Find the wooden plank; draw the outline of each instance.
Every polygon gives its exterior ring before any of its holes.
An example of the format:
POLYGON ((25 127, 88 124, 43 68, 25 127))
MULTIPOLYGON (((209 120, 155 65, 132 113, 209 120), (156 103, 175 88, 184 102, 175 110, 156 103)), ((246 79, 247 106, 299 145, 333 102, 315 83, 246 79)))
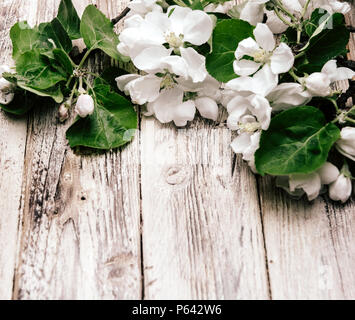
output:
POLYGON ((267 299, 269 295, 262 230, 255 178, 240 160, 235 165, 229 145, 232 135, 229 130, 217 127, 212 122, 202 121, 194 122, 187 130, 178 130, 172 126, 159 124, 154 118, 142 118, 141 131, 143 244, 144 278, 145 299, 267 299))
MULTIPOLYGON (((120 151, 112 151, 100 154, 74 154, 65 141, 65 131, 68 125, 59 125, 56 115, 57 111, 53 104, 40 106, 30 115, 27 139, 24 183, 25 193, 22 207, 20 253, 18 259, 15 281, 14 298, 25 299, 139 299, 141 295, 140 244, 140 208, 139 175, 139 136, 127 147, 120 151)), ((53 17, 58 6, 59 0, 37 0, 37 21, 47 21, 53 17)), ((97 6, 113 16, 120 12, 121 7, 117 1, 96 1, 97 6)), ((101 65, 101 59, 97 57, 90 61, 90 68, 95 69, 101 65)), ((76 0, 75 3, 80 13, 89 2, 76 0)))
MULTIPOLYGON (((18 210, 20 203, 23 168, 23 163, 26 140, 27 117, 19 118, 6 114, 0 110, 0 192, 1 196, 0 209, 0 299, 10 299, 12 295, 12 288, 15 262, 16 252, 16 244, 18 232, 18 225, 19 215, 18 210)), ((27 10, 29 6, 22 1, 18 0, 12 1, 2 1, 0 9, 1 24, 0 28, 0 64, 12 64, 11 57, 12 48, 9 36, 9 31, 11 27, 17 20, 23 10, 27 10)))
MULTIPOLYGON (((271 178, 259 179, 264 228, 272 295, 273 299, 355 299, 354 285, 355 281, 355 249, 354 245, 355 237, 355 213, 354 197, 345 206, 334 202, 325 196, 310 203, 304 200, 300 201, 291 200, 283 191, 277 190, 271 178)), ((355 59, 355 43, 353 34, 348 47, 352 50, 348 58, 355 59)), ((338 89, 346 90, 348 86, 348 81, 342 81, 337 84, 338 89)), ((355 25, 354 12, 347 16, 347 23, 355 25)))

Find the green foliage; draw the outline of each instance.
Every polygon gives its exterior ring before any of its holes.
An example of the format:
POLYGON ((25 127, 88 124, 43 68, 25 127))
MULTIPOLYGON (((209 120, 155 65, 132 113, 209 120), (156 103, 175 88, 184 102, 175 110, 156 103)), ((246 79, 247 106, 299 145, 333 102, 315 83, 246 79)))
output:
POLYGON ((301 106, 285 111, 274 117, 271 122, 269 129, 263 132, 261 137, 260 146, 255 155, 255 161, 257 170, 260 174, 281 175, 285 175, 301 173, 310 173, 321 167, 327 159, 330 150, 332 146, 340 137, 340 131, 336 125, 332 123, 327 124, 323 113, 314 107, 306 106, 301 106))
POLYGON ((254 27, 245 21, 236 19, 230 19, 224 20, 218 22, 213 32, 212 41, 212 52, 206 58, 206 66, 209 73, 219 81, 226 82, 237 77, 233 69, 233 63, 235 59, 235 52, 238 46, 239 42, 249 37, 253 37, 253 33, 254 27))
POLYGON ((85 118, 77 118, 73 125, 67 130, 67 138, 71 147, 80 146, 88 147, 98 149, 109 149, 119 147, 131 141, 137 127, 137 115, 130 101, 116 93, 108 84, 102 84, 104 80, 98 80, 90 93, 95 101, 95 110, 93 114, 85 118))

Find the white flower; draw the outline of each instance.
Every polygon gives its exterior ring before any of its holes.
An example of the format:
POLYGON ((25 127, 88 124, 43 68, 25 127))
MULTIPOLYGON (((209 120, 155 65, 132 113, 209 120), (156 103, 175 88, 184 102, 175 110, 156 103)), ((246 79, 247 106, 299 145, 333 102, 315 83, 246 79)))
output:
POLYGON ((339 152, 353 161, 355 161, 355 128, 353 127, 344 127, 341 131, 341 137, 336 143, 336 148, 339 152))
POLYGON ((276 42, 272 33, 268 27, 264 24, 258 23, 253 32, 255 40, 251 37, 241 41, 238 46, 237 50, 235 52, 235 56, 237 60, 233 63, 235 74, 242 76, 246 76, 254 74, 261 67, 266 64, 270 64, 273 73, 278 74, 287 72, 292 68, 294 61, 294 57, 291 48, 283 42, 276 48, 276 42), (253 60, 242 59, 245 55, 253 58, 253 60))
POLYGON ((234 152, 243 154, 243 159, 248 162, 254 172, 256 171, 254 161, 254 155, 259 146, 261 130, 267 130, 270 124, 271 118, 271 108, 268 101, 263 97, 254 94, 247 97, 236 96, 228 103, 227 108, 229 115, 227 121, 227 126, 232 130, 237 130, 239 135, 235 138, 231 144, 231 146, 234 152))
POLYGON ((126 20, 125 24, 125 28, 121 33, 119 37, 120 43, 117 49, 124 55, 134 58, 145 48, 167 44, 172 49, 176 51, 183 47, 185 43, 190 43, 194 45, 201 45, 207 42, 212 35, 213 23, 211 18, 204 12, 200 10, 193 10, 186 7, 170 6, 167 13, 155 12, 151 12, 146 15, 144 19, 142 17, 135 15, 126 20))
POLYGON ((0 68, 0 104, 5 105, 7 105, 13 101, 14 97, 14 93, 15 85, 2 77, 3 73, 7 73, 11 72, 11 70, 8 66, 4 65, 1 65, 0 68))
MULTIPOLYGON (((305 13, 304 18, 306 19, 310 18, 311 14, 315 9, 319 8, 327 11, 331 14, 338 12, 344 14, 348 13, 351 9, 350 5, 347 3, 334 0, 311 0, 305 13)), ((285 31, 288 27, 288 25, 284 24, 276 15, 274 11, 265 10, 267 15, 267 19, 266 24, 271 28, 272 32, 277 34, 285 31)), ((307 0, 280 0, 284 7, 297 18, 300 17, 307 0)), ((289 17, 280 12, 280 13, 285 20, 290 21, 289 17)), ((322 19, 318 22, 321 23, 322 19)))
POLYGON ((94 112, 94 103, 93 99, 90 95, 86 94, 81 94, 78 99, 76 105, 75 110, 78 114, 80 117, 84 118, 90 115, 94 112))
POLYGON ((244 2, 233 7, 230 12, 229 12, 232 17, 240 19, 249 22, 250 24, 255 26, 263 21, 265 3, 269 1, 270 0, 245 0, 244 2))
POLYGON ((343 80, 350 79, 355 76, 355 72, 350 69, 342 67, 337 69, 336 60, 330 60, 325 64, 320 72, 316 72, 304 78, 300 79, 303 84, 311 95, 314 96, 325 97, 331 95, 332 91, 330 86, 333 82, 343 80))
POLYGON ((344 203, 350 198, 352 191, 352 183, 350 178, 341 173, 338 177, 329 187, 329 195, 332 200, 336 201, 340 201, 344 203))
POLYGON ((270 124, 271 118, 271 112, 272 110, 268 102, 265 98, 258 95, 251 95, 247 97, 238 96, 234 97, 227 105, 227 110, 229 114, 227 122, 228 127, 232 130, 237 130, 240 132, 246 132, 253 133, 258 130, 267 130, 270 124))
POLYGON ((157 4, 157 0, 133 0, 127 4, 127 7, 131 9, 127 16, 129 17, 135 15, 135 14, 139 15, 143 17, 150 12, 156 11, 158 12, 162 12, 162 8, 161 6, 157 4))
POLYGON ((305 90, 303 86, 297 83, 282 83, 275 88, 267 97, 272 107, 273 111, 277 111, 284 110, 297 106, 301 106, 307 104, 312 98, 311 94, 306 90, 305 90))
MULTIPOLYGON (((267 16, 266 24, 269 28, 274 34, 280 34, 286 31, 289 27, 290 26, 282 22, 282 20, 276 15, 275 11, 271 10, 265 10, 265 12, 267 16)), ((284 19, 290 22, 291 22, 291 19, 287 16, 283 16, 284 19)), ((283 14, 281 13, 280 13, 281 15, 283 14)))
POLYGON ((162 123, 168 123, 172 121, 178 126, 185 126, 187 123, 187 121, 193 121, 196 112, 195 103, 191 100, 183 102, 184 91, 176 87, 169 89, 163 90, 159 95, 157 99, 147 104, 147 108, 149 113, 154 114, 157 119, 162 123))
POLYGON ((63 122, 69 118, 69 109, 71 105, 71 103, 67 101, 63 103, 62 103, 59 108, 58 113, 59 121, 62 122, 63 122))
POLYGON ((204 9, 205 12, 218 13, 228 14, 227 13, 228 11, 233 8, 234 4, 234 1, 225 1, 227 2, 217 4, 211 3, 207 5, 204 9))
POLYGON ((339 175, 339 171, 337 167, 327 161, 321 168, 314 172, 309 174, 295 174, 288 177, 277 177, 277 185, 285 190, 292 195, 299 197, 306 193, 309 200, 311 201, 318 197, 318 196, 322 190, 322 185, 327 185, 333 183, 337 179, 339 175))
POLYGON ((259 147, 261 132, 262 131, 257 131, 253 133, 251 133, 243 132, 234 139, 231 144, 231 147, 234 152, 238 154, 242 154, 243 156, 243 160, 247 161, 249 165, 254 172, 256 172, 255 163, 254 157, 255 153, 259 147))
POLYGON ((238 92, 239 94, 243 93, 247 94, 254 93, 260 95, 264 97, 268 95, 278 84, 278 76, 272 72, 271 68, 267 63, 266 65, 252 76, 253 77, 247 76, 242 76, 238 78, 231 80, 224 85, 227 90, 232 90, 238 92))

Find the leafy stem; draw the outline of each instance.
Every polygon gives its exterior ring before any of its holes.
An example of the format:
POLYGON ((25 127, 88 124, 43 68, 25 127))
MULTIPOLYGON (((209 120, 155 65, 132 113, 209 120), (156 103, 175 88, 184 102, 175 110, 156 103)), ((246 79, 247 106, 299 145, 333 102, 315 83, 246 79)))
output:
POLYGON ((88 50, 87 51, 81 61, 78 67, 78 69, 81 69, 86 60, 90 54, 95 48, 96 47, 93 47, 88 50))

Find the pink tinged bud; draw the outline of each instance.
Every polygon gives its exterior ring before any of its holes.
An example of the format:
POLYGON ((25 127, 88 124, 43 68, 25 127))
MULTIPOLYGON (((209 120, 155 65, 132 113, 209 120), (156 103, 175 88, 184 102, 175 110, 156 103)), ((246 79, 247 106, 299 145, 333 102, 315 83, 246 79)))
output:
POLYGON ((76 104, 75 110, 78 114, 80 117, 84 118, 90 115, 94 112, 94 101, 92 97, 90 95, 86 94, 83 94, 79 96, 79 97, 76 104))
POLYGON ((340 201, 344 203, 350 198, 352 191, 352 183, 350 178, 345 176, 344 174, 340 174, 335 182, 331 183, 329 187, 329 195, 332 200, 336 201, 340 201))
POLYGON ((63 122, 69 118, 69 111, 67 103, 64 103, 60 105, 58 113, 59 121, 62 122, 63 122))

